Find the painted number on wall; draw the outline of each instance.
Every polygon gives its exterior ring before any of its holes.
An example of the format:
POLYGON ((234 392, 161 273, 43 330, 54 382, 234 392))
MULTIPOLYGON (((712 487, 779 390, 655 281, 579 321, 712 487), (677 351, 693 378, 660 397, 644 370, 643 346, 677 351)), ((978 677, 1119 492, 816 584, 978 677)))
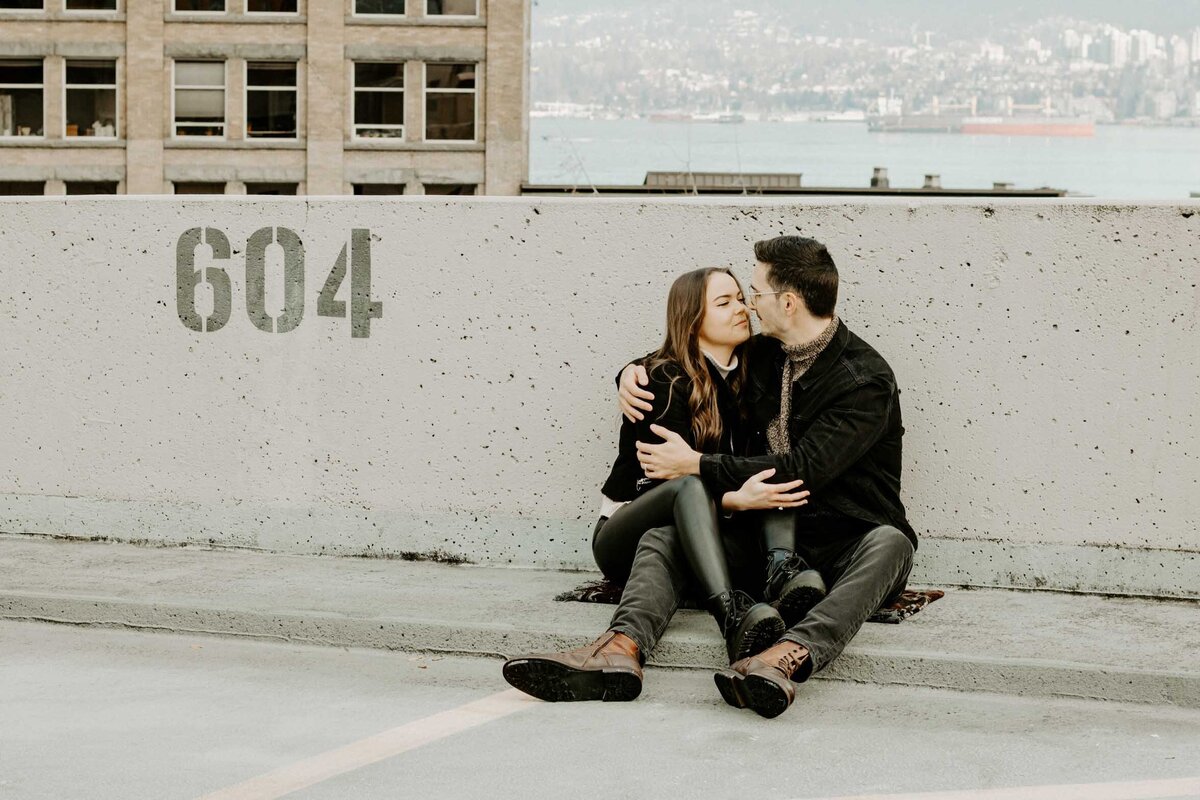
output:
MULTIPOLYGON (((252 234, 246 244, 245 268, 246 308, 250 321, 263 332, 285 333, 292 331, 300 324, 304 314, 305 261, 303 243, 294 231, 281 227, 264 227, 252 234), (284 306, 281 314, 272 317, 266 309, 266 250, 270 244, 279 244, 283 251, 284 306)), ((216 332, 228 323, 232 310, 232 286, 229 274, 223 266, 214 266, 196 269, 196 250, 203 243, 211 248, 214 262, 229 261, 232 251, 226 234, 219 229, 195 227, 185 231, 176 243, 177 313, 185 327, 196 332, 216 332), (207 317, 201 317, 196 308, 196 292, 201 282, 208 284, 213 291, 213 310, 207 317)), ((347 317, 347 303, 335 298, 346 276, 349 257, 350 286, 349 315, 352 338, 367 338, 370 334, 370 321, 382 317, 382 301, 371 300, 371 245, 369 228, 352 229, 350 243, 343 246, 318 296, 317 315, 340 318, 347 317)))

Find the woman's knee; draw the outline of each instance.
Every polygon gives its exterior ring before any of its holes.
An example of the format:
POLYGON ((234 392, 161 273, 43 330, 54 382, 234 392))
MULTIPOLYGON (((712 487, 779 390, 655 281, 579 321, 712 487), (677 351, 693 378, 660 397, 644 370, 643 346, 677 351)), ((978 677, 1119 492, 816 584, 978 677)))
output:
POLYGON ((705 500, 709 499, 709 494, 703 482, 698 476, 692 475, 689 475, 674 479, 670 483, 675 489, 677 498, 683 498, 687 500, 705 500))

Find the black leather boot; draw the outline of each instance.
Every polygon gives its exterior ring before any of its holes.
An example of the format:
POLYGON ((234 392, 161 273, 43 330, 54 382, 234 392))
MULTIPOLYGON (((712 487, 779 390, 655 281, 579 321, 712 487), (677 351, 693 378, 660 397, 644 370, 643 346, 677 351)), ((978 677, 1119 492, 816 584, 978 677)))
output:
POLYGON ((774 549, 769 552, 765 595, 767 601, 777 607, 787 627, 791 627, 801 621, 815 605, 825 597, 827 592, 826 586, 819 572, 811 567, 795 552, 774 549))
POLYGON ((709 597, 706 605, 716 620, 725 639, 730 663, 746 658, 765 649, 778 641, 787 628, 784 621, 777 610, 765 603, 758 603, 743 591, 733 590, 709 597))

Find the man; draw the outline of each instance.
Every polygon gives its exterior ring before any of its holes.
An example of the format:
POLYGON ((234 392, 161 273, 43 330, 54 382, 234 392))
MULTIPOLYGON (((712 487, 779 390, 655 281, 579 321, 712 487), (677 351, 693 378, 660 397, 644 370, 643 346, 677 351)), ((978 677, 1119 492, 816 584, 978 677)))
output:
MULTIPOLYGON (((796 513, 794 549, 802 561, 820 570, 829 584, 827 595, 791 627, 775 645, 716 674, 716 683, 726 701, 737 707, 749 707, 766 717, 782 713, 794 699, 793 680, 800 682, 835 659, 871 613, 904 590, 917 541, 900 499, 902 421, 895 377, 884 358, 849 330, 835 315, 839 274, 827 249, 813 239, 785 235, 755 244, 756 261, 748 299, 763 331, 752 342, 747 408, 770 453, 746 458, 695 453, 675 432, 652 427, 666 442, 658 445, 639 444, 639 459, 648 477, 665 479, 698 474, 712 492, 719 493, 762 470, 774 467, 778 481, 802 479, 811 496, 808 506, 796 513)), ((622 374, 621 391, 623 412, 637 415, 648 406, 637 366, 622 374)), ((799 567, 784 560, 777 581, 786 581, 799 567)))
MULTIPOLYGON (((813 495, 806 513, 798 513, 789 543, 797 558, 772 559, 774 585, 801 580, 807 563, 827 577, 828 594, 763 652, 735 662, 714 677, 727 703, 770 717, 783 713, 795 697, 792 680, 802 681, 836 657, 873 611, 904 589, 917 540, 899 499, 901 418, 894 376, 882 357, 845 327, 834 314, 838 283, 837 270, 825 246, 811 239, 787 235, 758 243, 749 304, 759 317, 763 334, 753 338, 746 400, 766 456, 744 458, 697 454, 676 433, 655 425, 652 429, 666 440, 660 445, 639 444, 639 458, 647 477, 667 479, 698 474, 715 497, 738 488, 750 477, 774 468, 780 488, 799 478, 813 495)), ((608 632, 591 645, 566 653, 508 662, 523 671, 551 670, 540 682, 560 687, 550 699, 634 699, 641 687, 641 662, 665 629, 688 585, 686 561, 674 527, 650 529, 641 539, 626 589, 608 632)), ((621 374, 621 405, 625 415, 640 419, 653 396, 637 386, 647 383, 645 371, 632 364, 621 374)), ((747 560, 744 535, 738 547, 726 547, 731 560, 747 560)))

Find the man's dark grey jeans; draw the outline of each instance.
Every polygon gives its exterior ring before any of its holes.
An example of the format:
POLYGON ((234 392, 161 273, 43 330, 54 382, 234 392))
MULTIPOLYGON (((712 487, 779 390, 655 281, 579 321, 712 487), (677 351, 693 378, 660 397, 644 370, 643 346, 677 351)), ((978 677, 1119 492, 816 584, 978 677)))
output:
MULTIPOLYGON (((786 632, 782 638, 804 645, 810 652, 815 672, 835 660, 871 614, 903 592, 912 564, 914 547, 899 529, 884 525, 855 537, 803 538, 796 548, 807 562, 822 573, 830 592, 805 618, 786 632)), ((687 563, 674 526, 650 529, 642 536, 625 589, 608 629, 629 635, 638 645, 643 659, 653 650, 687 590, 690 579, 687 563)), ((737 583, 737 574, 756 574, 746 560, 758 557, 740 546, 744 539, 726 536, 726 548, 737 583)), ((761 581, 758 587, 746 587, 754 596, 761 596, 761 581)))

